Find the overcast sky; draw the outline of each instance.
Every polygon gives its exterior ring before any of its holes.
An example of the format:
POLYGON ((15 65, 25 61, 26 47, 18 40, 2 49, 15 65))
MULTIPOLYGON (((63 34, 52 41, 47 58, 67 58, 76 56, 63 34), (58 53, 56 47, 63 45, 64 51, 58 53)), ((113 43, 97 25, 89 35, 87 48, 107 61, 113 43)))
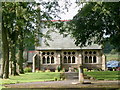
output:
POLYGON ((72 2, 76 0, 71 0, 71 4, 72 3, 70 7, 69 8, 68 12, 65 12, 65 14, 61 14, 61 18, 64 20, 72 19, 74 15, 75 16, 76 15, 79 8, 77 7, 76 6, 75 2, 72 2))
MULTIPOLYGON (((76 7, 75 0, 67 0, 69 1, 72 3, 68 9, 68 12, 65 10, 65 13, 61 13, 59 16, 61 17, 61 20, 69 20, 69 19, 72 19, 74 15, 75 16, 77 14, 77 11, 78 11, 79 7, 76 7)), ((65 0, 60 0, 59 3, 61 6, 64 5, 64 2, 65 0)), ((36 0, 38 2, 42 0, 36 0)), ((45 1, 51 1, 51 0, 45 0, 45 1)), ((44 0, 43 0, 44 1, 44 0)))

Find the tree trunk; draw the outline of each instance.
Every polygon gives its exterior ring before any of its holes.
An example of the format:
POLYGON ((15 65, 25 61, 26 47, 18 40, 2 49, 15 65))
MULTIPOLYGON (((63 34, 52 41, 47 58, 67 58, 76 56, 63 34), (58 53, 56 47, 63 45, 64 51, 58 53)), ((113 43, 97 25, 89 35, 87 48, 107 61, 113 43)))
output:
MULTIPOLYGON (((10 48, 11 46, 11 61, 13 62, 12 73, 11 71, 12 75, 16 76, 14 75, 19 75, 17 71, 17 67, 16 64, 17 62, 15 54, 16 56, 16 47, 15 43, 12 43, 11 44, 10 48)), ((14 42, 14 40, 12 41, 14 42)))
POLYGON ((20 74, 24 74, 23 65, 24 60, 23 55, 24 48, 23 45, 23 34, 21 30, 20 34, 19 43, 19 49, 18 56, 19 58, 18 59, 19 71, 20 74))
POLYGON ((2 70, 2 75, 1 73, 2 78, 6 78, 5 79, 9 78, 9 47, 8 38, 7 31, 8 30, 4 29, 4 25, 2 25, 2 45, 3 57, 2 70))

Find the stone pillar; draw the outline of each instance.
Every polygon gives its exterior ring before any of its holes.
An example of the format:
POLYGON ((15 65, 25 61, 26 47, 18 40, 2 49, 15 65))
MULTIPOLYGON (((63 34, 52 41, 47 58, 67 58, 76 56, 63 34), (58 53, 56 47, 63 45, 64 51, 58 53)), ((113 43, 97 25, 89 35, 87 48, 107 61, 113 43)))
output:
POLYGON ((61 60, 60 53, 61 52, 57 52, 57 59, 56 57, 57 61, 56 59, 56 64, 60 64, 61 63, 60 58, 61 60))
POLYGON ((103 53, 102 58, 102 70, 104 70, 105 72, 106 68, 106 57, 103 53))
POLYGON ((80 83, 84 83, 84 77, 83 70, 83 66, 81 66, 83 65, 79 66, 79 81, 80 83))
POLYGON ((77 63, 78 65, 82 64, 82 55, 80 51, 78 51, 77 54, 77 63))
POLYGON ((35 61, 36 53, 33 57, 33 67, 32 72, 35 72, 35 61))

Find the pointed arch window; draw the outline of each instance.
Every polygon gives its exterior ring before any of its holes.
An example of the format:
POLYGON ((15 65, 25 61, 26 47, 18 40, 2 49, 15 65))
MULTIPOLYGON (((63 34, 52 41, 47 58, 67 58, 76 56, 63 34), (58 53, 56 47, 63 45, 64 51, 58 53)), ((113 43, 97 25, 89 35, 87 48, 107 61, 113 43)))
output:
POLYGON ((64 63, 67 63, 67 58, 68 57, 64 56, 64 63))
POLYGON ((47 60, 47 64, 51 63, 50 62, 50 57, 48 55, 47 60))
POLYGON ((71 63, 71 57, 69 55, 68 59, 68 63, 71 63))
POLYGON ((43 51, 41 54, 42 58, 41 56, 42 62, 42 64, 54 64, 55 62, 55 54, 56 56, 55 51, 43 51))
POLYGON ((46 62, 46 60, 44 56, 42 59, 43 60, 43 64, 47 63, 46 62))
POLYGON ((89 57, 85 56, 85 63, 88 63, 88 58, 89 57))
POLYGON ((93 63, 96 63, 97 62, 96 57, 95 55, 93 58, 93 63))
POLYGON ((72 59, 72 63, 75 63, 75 56, 73 56, 72 59))
POLYGON ((92 56, 90 56, 89 59, 89 63, 92 63, 92 56))
POLYGON ((52 55, 51 59, 51 63, 54 63, 54 57, 52 55))

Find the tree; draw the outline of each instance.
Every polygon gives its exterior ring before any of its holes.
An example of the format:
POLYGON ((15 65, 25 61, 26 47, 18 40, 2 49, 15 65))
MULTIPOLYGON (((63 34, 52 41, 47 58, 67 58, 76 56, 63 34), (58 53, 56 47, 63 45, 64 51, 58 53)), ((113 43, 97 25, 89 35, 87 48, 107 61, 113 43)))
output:
POLYGON ((120 9, 120 3, 118 2, 88 2, 90 3, 86 3, 79 11, 78 14, 74 16, 73 20, 70 22, 69 23, 69 30, 68 30, 72 35, 75 39, 75 44, 79 46, 84 46, 92 44, 93 42, 99 44, 103 44, 107 41, 109 41, 119 52, 120 50, 120 44, 119 40, 120 36, 120 15, 119 11, 120 9))
POLYGON ((30 42, 34 42, 31 44, 35 43, 35 45, 39 42, 38 39, 35 39, 39 36, 40 37, 46 36, 45 37, 49 38, 49 36, 47 35, 43 35, 41 31, 40 33, 41 21, 40 23, 41 19, 48 20, 50 21, 47 22, 42 22, 42 24, 44 23, 43 27, 47 27, 45 26, 46 24, 48 28, 49 27, 52 25, 50 20, 53 18, 53 17, 57 17, 57 14, 55 13, 59 12, 59 6, 58 1, 54 0, 55 1, 47 2, 41 2, 40 5, 44 6, 44 10, 38 9, 35 8, 38 7, 39 4, 35 2, 3 2, 2 9, 3 9, 2 22, 2 36, 3 60, 2 77, 5 76, 4 78, 9 78, 9 62, 10 60, 13 64, 13 70, 12 70, 14 75, 18 75, 16 69, 16 63, 18 63, 20 68, 20 73, 23 73, 23 50, 31 43, 27 43, 26 38, 27 37, 29 37, 30 42), (19 60, 17 60, 15 54, 16 56, 16 49, 19 49, 19 60), (10 59, 9 61, 9 57, 10 55, 10 59), (40 18, 37 17, 40 16, 40 18), (40 15, 38 14, 41 13, 40 15), (32 38, 34 39, 31 39, 32 38))

